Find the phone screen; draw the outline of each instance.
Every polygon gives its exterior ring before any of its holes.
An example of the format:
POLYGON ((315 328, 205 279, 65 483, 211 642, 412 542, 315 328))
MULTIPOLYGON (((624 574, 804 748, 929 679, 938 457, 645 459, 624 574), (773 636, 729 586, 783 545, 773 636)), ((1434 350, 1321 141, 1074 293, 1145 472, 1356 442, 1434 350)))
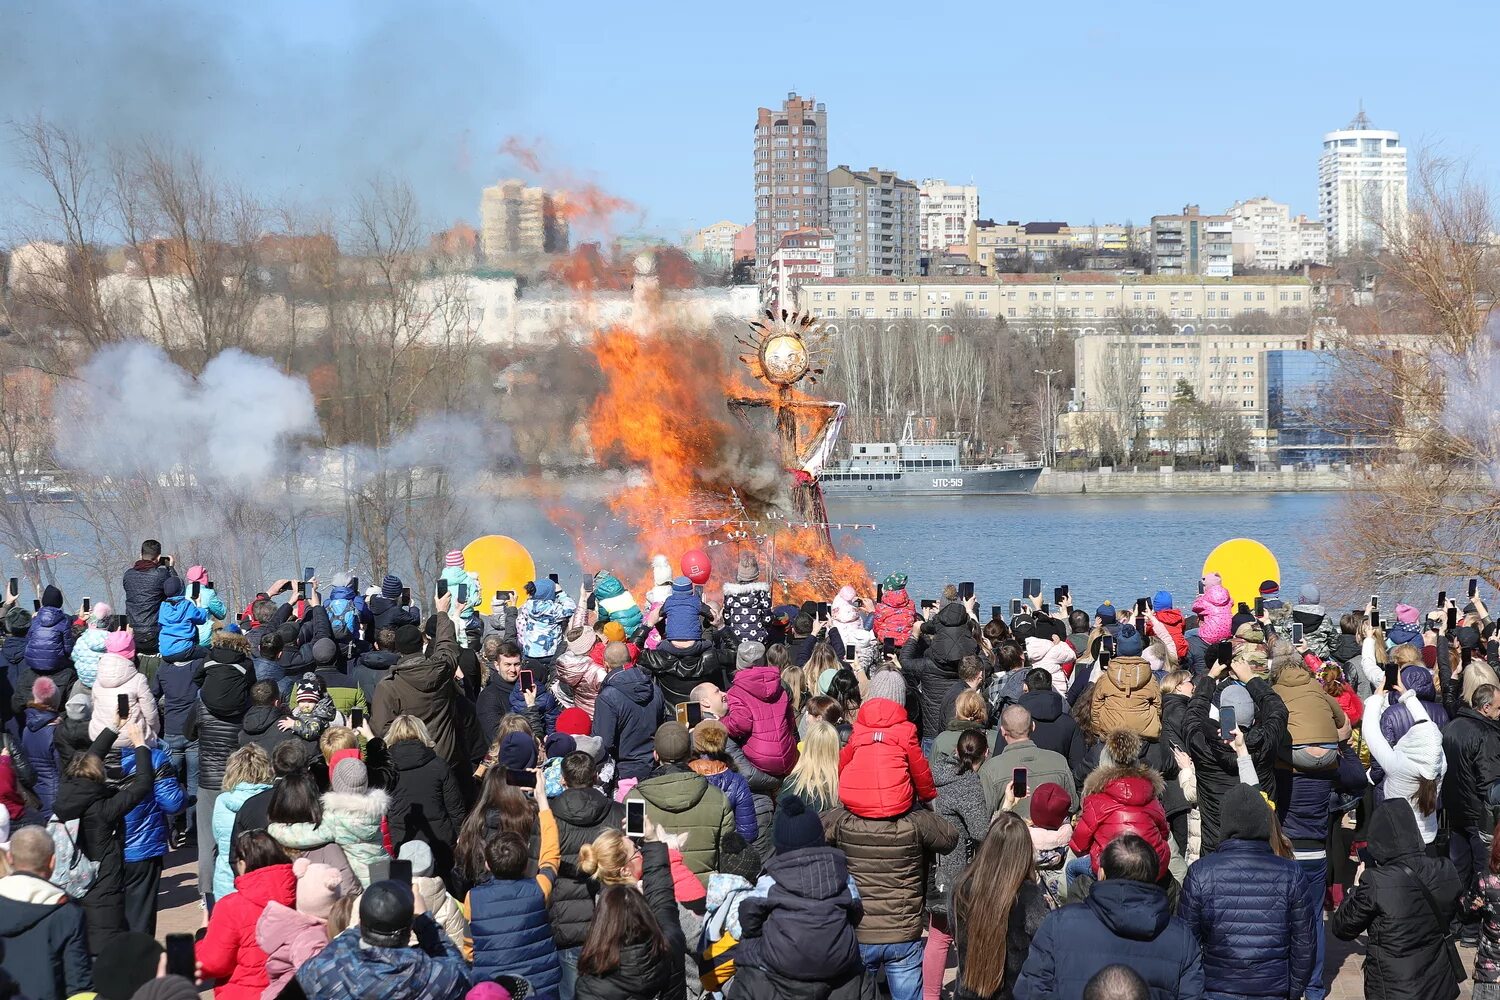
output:
POLYGON ((1136 610, 1138 614, 1144 614, 1148 608, 1148 600, 1143 597, 1136 600, 1136 610))
POLYGON ((195 581, 191 584, 190 591, 190 598, 195 601, 199 599, 201 592, 201 584, 195 581))
POLYGON ((517 771, 506 769, 506 783, 514 787, 524 789, 534 789, 535 785, 535 777, 530 771, 517 771))
POLYGON ((534 687, 534 672, 526 668, 519 671, 518 683, 523 691, 531 691, 534 687))
POLYGON ((818 616, 819 620, 826 621, 830 619, 831 606, 829 602, 818 602, 818 616))
POLYGON ((882 639, 883 652, 887 655, 895 655, 897 651, 896 643, 894 638, 889 636, 882 639))
POLYGON ((1292 625, 1292 640, 1294 644, 1298 644, 1304 641, 1304 627, 1302 623, 1294 622, 1292 625))
POLYGON ((678 722, 687 727, 687 712, 688 702, 678 703, 675 707, 675 715, 678 722))
POLYGON ((310 566, 304 567, 303 580, 310 582, 315 578, 315 568, 310 566))
POLYGON ((1018 798, 1024 798, 1028 793, 1028 770, 1024 767, 1018 767, 1013 770, 1012 783, 1013 794, 1018 798))
POLYGON ((456 589, 458 603, 466 605, 468 602, 468 593, 469 587, 467 583, 459 583, 456 589))
POLYGON ((1264 597, 1256 596, 1254 603, 1254 614, 1258 617, 1264 613, 1264 597))
POLYGON ((92 605, 91 599, 86 597, 82 602, 82 609, 85 614, 89 613, 91 611, 92 605))
POLYGON ((846 644, 844 648, 844 659, 851 662, 855 661, 856 651, 854 644, 846 644))
POLYGON ((1226 742, 1230 741, 1237 726, 1236 713, 1234 707, 1220 706, 1221 738, 1226 742))
POLYGON ((1378 595, 1371 595, 1370 599, 1369 604, 1372 609, 1378 608, 1379 604, 1379 600, 1378 595))
POLYGON ((1011 600, 1010 613, 1013 618, 1020 615, 1022 612, 1022 600, 1014 598, 1011 600))
POLYGON ((1393 662, 1388 662, 1385 666, 1385 686, 1388 691, 1393 691, 1399 682, 1399 665, 1393 662))
POLYGON ((130 711, 129 697, 125 694, 121 694, 117 696, 117 713, 119 718, 123 721, 129 717, 130 711))
POLYGON ((696 726, 703 721, 703 712, 701 704, 694 702, 690 702, 685 704, 685 718, 684 725, 690 729, 696 726))
POLYGON ((1061 605, 1066 595, 1066 588, 1062 587, 1056 587, 1054 590, 1054 603, 1061 605))
POLYGON ((390 861, 388 879, 398 882, 408 885, 412 883, 412 861, 397 858, 390 861))
POLYGON ((117 632, 124 631, 129 627, 128 618, 125 614, 117 614, 112 617, 112 623, 109 631, 117 632))
POLYGON ((495 590, 494 603, 498 605, 506 603, 504 596, 505 591, 501 590, 495 590))
POLYGON ((1471 663, 1473 655, 1473 649, 1465 647, 1461 649, 1461 665, 1466 667, 1471 663))
POLYGON ((448 592, 448 584, 446 580, 440 578, 437 582, 435 591, 435 595, 438 599, 444 597, 448 592))
POLYGON ((646 809, 644 800, 632 799, 626 801, 626 833, 628 837, 635 838, 645 837, 645 829, 646 809))
POLYGON ((958 595, 961 600, 966 600, 973 597, 975 592, 973 581, 963 581, 958 584, 958 595))
POLYGON ((38 613, 41 609, 41 599, 33 599, 33 613, 38 613))
POLYGON ((305 600, 307 596, 307 583, 303 581, 299 581, 296 585, 296 592, 298 600, 305 600))
POLYGON ((358 708, 352 708, 349 717, 350 726, 357 730, 361 728, 363 724, 363 710, 358 708))
POLYGON ((1372 628, 1380 628, 1380 619, 1377 611, 1372 609, 1369 614, 1369 623, 1372 628))
POLYGON ((1098 666, 1102 669, 1107 668, 1110 662, 1111 654, 1109 650, 1101 648, 1098 654, 1097 660, 1098 666))
POLYGON ((166 974, 181 976, 196 984, 197 978, 196 967, 197 963, 194 934, 173 933, 165 936, 166 974))

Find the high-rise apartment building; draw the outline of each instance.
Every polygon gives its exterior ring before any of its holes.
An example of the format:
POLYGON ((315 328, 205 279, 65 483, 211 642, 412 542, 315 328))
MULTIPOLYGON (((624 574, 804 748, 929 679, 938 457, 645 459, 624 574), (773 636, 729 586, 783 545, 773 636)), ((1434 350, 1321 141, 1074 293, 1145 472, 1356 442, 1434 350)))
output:
POLYGON ((722 265, 732 261, 734 241, 746 227, 740 224, 725 219, 695 232, 689 240, 688 248, 706 260, 722 265))
POLYGON ((810 226, 822 226, 827 224, 827 117, 825 105, 801 97, 790 92, 780 109, 759 108, 754 133, 756 259, 757 275, 768 275, 770 262, 786 233, 810 226))
POLYGON ((1323 263, 1327 262, 1326 239, 1321 222, 1300 215, 1293 217, 1287 204, 1276 202, 1265 195, 1234 203, 1227 212, 1233 222, 1233 254, 1235 267, 1274 270, 1296 267, 1306 262, 1323 263))
POLYGON ((892 172, 873 167, 866 171, 854 171, 845 165, 840 165, 827 174, 829 225, 835 236, 835 272, 836 276, 877 275, 903 277, 915 276, 919 273, 920 227, 918 186, 892 172))
POLYGON ((924 251, 943 251, 966 243, 969 225, 979 219, 979 193, 976 185, 950 185, 942 179, 926 179, 919 184, 920 234, 920 249, 924 251))
POLYGON ((480 208, 480 243, 484 256, 491 260, 519 254, 559 253, 567 251, 569 237, 567 220, 557 198, 544 189, 528 186, 521 180, 511 179, 483 189, 480 208))
POLYGON ((1203 216, 1197 205, 1187 205, 1180 215, 1152 216, 1151 244, 1153 273, 1164 275, 1199 275, 1209 277, 1227 277, 1233 274, 1233 224, 1229 215, 1203 216))
POLYGON ((1406 151, 1396 131, 1375 129, 1362 109, 1345 128, 1324 134, 1319 166, 1319 206, 1331 257, 1378 250, 1386 244, 1388 231, 1404 232, 1408 208, 1406 151))

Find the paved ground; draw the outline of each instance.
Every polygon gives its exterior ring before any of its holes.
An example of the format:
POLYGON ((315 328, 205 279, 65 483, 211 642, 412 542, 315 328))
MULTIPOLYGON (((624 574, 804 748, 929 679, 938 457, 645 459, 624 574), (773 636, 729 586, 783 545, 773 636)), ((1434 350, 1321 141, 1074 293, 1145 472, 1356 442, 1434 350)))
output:
MULTIPOLYGON (((162 894, 158 922, 158 937, 177 932, 193 933, 202 925, 203 916, 197 900, 196 852, 178 851, 168 856, 162 880, 162 894)), ((1330 1000, 1363 1000, 1364 992, 1362 972, 1363 946, 1361 942, 1345 943, 1329 934, 1325 969, 1332 984, 1329 994, 1330 1000)), ((1473 949, 1461 948, 1460 952, 1466 968, 1472 970, 1474 958, 1473 949)), ((1466 1000, 1470 995, 1469 983, 1464 983, 1461 995, 1466 1000)))

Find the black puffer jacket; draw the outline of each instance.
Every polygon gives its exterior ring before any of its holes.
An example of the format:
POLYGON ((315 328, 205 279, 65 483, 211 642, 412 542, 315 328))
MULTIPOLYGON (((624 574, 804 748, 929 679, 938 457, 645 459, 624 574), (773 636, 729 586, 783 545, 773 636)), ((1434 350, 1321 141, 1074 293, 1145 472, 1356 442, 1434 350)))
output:
POLYGON ((1449 924, 1455 915, 1463 885, 1450 860, 1426 858, 1419 826, 1409 803, 1403 799, 1387 799, 1377 808, 1370 822, 1368 843, 1371 864, 1332 916, 1331 929, 1340 939, 1351 940, 1368 930, 1366 955, 1363 967, 1366 997, 1372 1000, 1421 997, 1425 1000, 1453 1000, 1460 991, 1447 957, 1449 924), (1424 884, 1437 906, 1436 914, 1421 890, 1424 884))
POLYGON ((977 644, 970 633, 970 617, 961 603, 951 602, 940 609, 934 620, 919 624, 899 651, 898 658, 908 685, 919 690, 920 737, 925 740, 934 738, 944 729, 942 708, 946 697, 959 677, 959 670, 963 657, 977 652, 977 644))
POLYGON ((1466 705, 1458 705, 1456 716, 1443 731, 1443 749, 1447 764, 1442 793, 1449 828, 1458 831, 1478 830, 1488 832, 1493 829, 1487 804, 1487 793, 1496 782, 1500 782, 1500 721, 1490 719, 1466 705))
POLYGON ((619 967, 601 975, 592 975, 579 970, 575 994, 578 1000, 680 1000, 684 995, 686 946, 678 915, 666 850, 662 844, 648 842, 641 845, 644 872, 643 889, 647 901, 661 928, 667 943, 665 955, 650 955, 644 942, 626 943, 619 950, 619 967))
POLYGON ((624 807, 595 789, 568 788, 549 802, 558 830, 561 857, 558 878, 553 887, 549 908, 555 944, 560 949, 580 946, 586 937, 594 913, 596 884, 576 870, 578 851, 584 843, 590 843, 606 830, 619 829, 624 817, 624 807))
POLYGON ((1019 697, 1018 704, 1028 710, 1036 727, 1031 738, 1037 746, 1063 755, 1075 771, 1083 761, 1086 749, 1083 735, 1071 714, 1066 700, 1052 688, 1040 691, 1028 691, 1019 697))
MULTIPOLYGON (((1188 752, 1195 764, 1198 805, 1200 810, 1202 854, 1212 853, 1220 838, 1220 805, 1227 791, 1239 782, 1238 767, 1234 750, 1220 738, 1219 723, 1209 717, 1209 706, 1218 701, 1218 692, 1235 681, 1227 678, 1215 685, 1207 678, 1198 686, 1190 703, 1184 732, 1188 752)), ((1273 798, 1277 791, 1274 763, 1279 745, 1285 734, 1288 715, 1285 704, 1266 681, 1253 676, 1245 686, 1255 705, 1255 722, 1242 730, 1248 751, 1253 761, 1264 792, 1273 798)))
POLYGON ((156 561, 138 560, 123 576, 123 588, 126 598, 126 611, 133 633, 137 652, 142 655, 155 655, 158 651, 157 638, 159 630, 158 611, 165 597, 163 587, 166 579, 177 575, 173 567, 159 565, 156 561))
POLYGON ((434 857, 434 874, 444 876, 452 869, 453 849, 466 814, 462 794, 449 766, 430 748, 418 741, 406 740, 389 746, 387 754, 395 776, 387 812, 391 841, 396 848, 412 840, 422 840, 431 847, 434 857))
MULTIPOLYGON (((645 670, 660 686, 667 706, 673 706, 690 700, 690 691, 700 683, 710 682, 724 689, 727 684, 719 651, 711 638, 705 638, 686 647, 679 648, 664 640, 655 650, 641 649, 636 666, 645 670)), ((645 633, 642 629, 639 641, 643 643, 645 633)))

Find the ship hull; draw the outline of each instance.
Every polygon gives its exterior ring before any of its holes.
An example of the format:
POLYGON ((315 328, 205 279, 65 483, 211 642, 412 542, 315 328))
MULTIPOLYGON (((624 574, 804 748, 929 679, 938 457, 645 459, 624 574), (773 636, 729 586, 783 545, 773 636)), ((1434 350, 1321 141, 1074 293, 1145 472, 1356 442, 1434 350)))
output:
POLYGON ((832 498, 842 497, 872 499, 886 498, 1029 494, 1041 473, 1041 468, 1015 469, 963 469, 854 473, 830 470, 819 477, 819 483, 825 496, 832 498))

